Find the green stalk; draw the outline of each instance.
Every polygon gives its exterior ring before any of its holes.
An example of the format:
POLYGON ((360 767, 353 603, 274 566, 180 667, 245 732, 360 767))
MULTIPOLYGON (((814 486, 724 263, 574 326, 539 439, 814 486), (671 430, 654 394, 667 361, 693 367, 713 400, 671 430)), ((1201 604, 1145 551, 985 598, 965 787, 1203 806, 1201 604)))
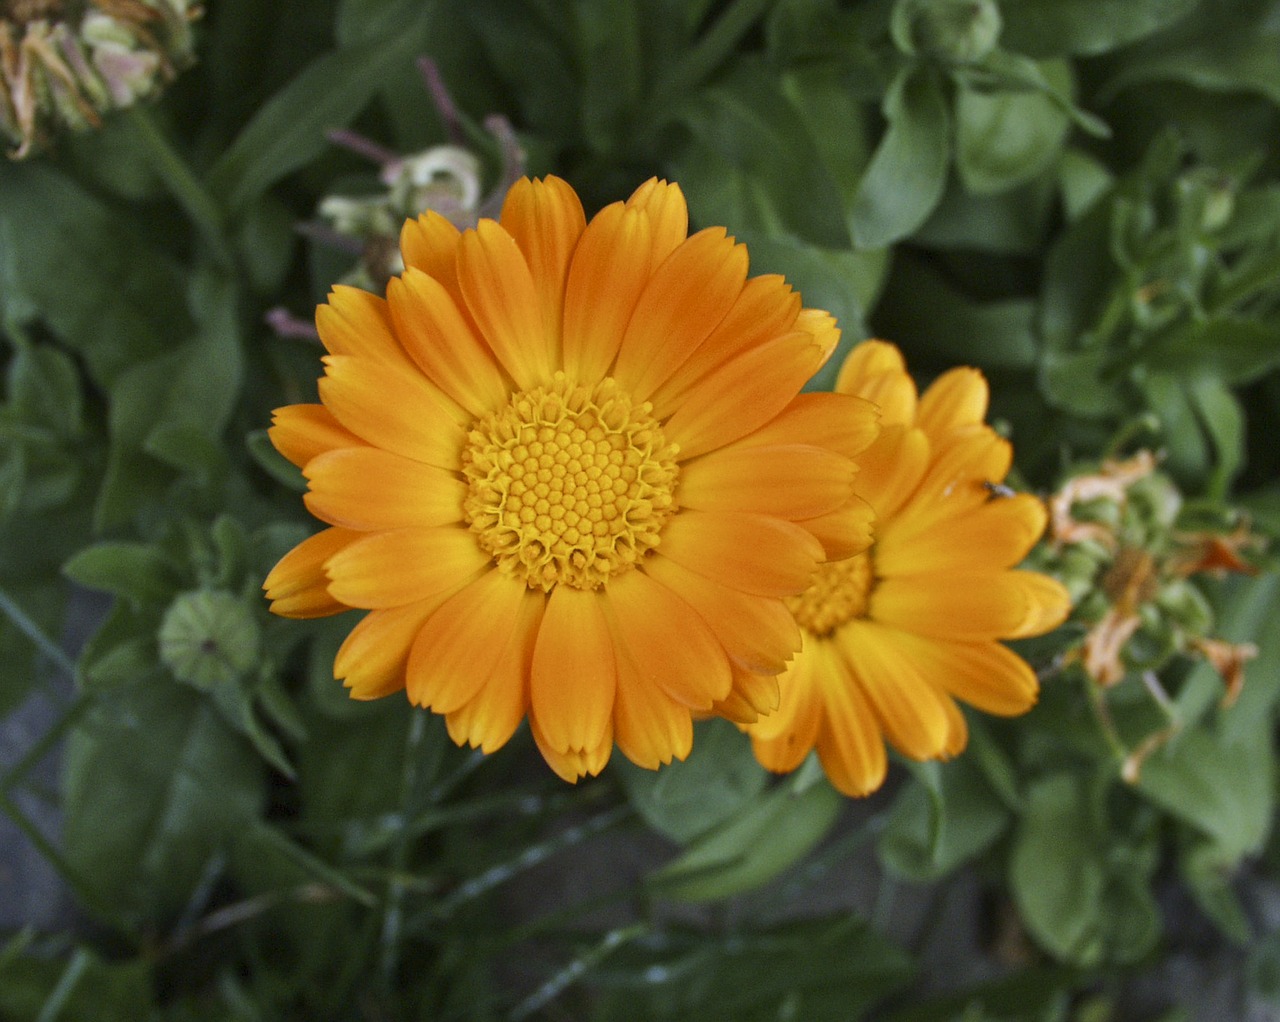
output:
POLYGON ((136 131, 137 136, 146 148, 171 195, 183 209, 205 242, 218 265, 225 269, 231 269, 235 263, 224 234, 224 214, 210 193, 175 149, 170 138, 157 124, 149 109, 136 104, 125 112, 136 131))

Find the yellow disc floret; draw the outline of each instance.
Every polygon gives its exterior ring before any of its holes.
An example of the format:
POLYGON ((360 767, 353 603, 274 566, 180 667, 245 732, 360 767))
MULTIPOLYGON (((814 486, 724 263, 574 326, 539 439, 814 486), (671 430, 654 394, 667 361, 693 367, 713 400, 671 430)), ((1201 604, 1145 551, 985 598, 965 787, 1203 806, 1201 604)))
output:
POLYGON ((874 573, 870 553, 864 553, 839 561, 822 563, 816 573, 813 581, 805 592, 785 601, 800 626, 814 636, 824 637, 846 622, 865 615, 868 599, 874 583, 874 573))
POLYGON ((610 577, 634 566, 659 542, 662 525, 675 509, 676 447, 666 441, 648 403, 635 404, 611 377, 591 387, 574 384, 560 371, 550 385, 516 393, 503 409, 478 421, 469 434, 461 464, 470 488, 464 506, 466 519, 482 548, 492 554, 501 570, 533 587, 548 592, 557 584, 595 590, 610 577))

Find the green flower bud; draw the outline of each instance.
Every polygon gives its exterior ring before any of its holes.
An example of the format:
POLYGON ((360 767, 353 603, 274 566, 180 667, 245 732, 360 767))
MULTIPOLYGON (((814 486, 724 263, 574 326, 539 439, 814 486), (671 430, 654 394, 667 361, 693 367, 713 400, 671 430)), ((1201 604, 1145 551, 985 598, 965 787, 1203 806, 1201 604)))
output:
POLYGON ((178 680, 202 689, 208 689, 234 681, 252 668, 258 660, 260 648, 260 629, 252 613, 243 600, 224 590, 195 590, 179 594, 166 610, 158 634, 160 659, 178 680))
POLYGON ((1213 626, 1213 612, 1208 602, 1198 588, 1184 579, 1174 579, 1164 584, 1155 602, 1172 623, 1188 638, 1206 636, 1213 626))
POLYGON ((892 15, 891 29, 895 43, 906 54, 932 56, 950 63, 965 64, 980 61, 995 49, 1002 27, 1002 20, 996 0, 898 0, 892 15))

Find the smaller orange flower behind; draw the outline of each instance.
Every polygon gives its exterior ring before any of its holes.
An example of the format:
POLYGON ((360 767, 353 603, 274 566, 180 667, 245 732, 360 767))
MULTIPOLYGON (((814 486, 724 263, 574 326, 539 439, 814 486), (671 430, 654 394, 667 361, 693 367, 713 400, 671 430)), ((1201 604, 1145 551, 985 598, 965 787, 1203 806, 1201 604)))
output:
POLYGON ((1001 485, 1011 464, 1011 445, 983 423, 989 398, 986 382, 977 370, 959 367, 943 375, 920 397, 896 346, 871 340, 856 347, 841 369, 836 391, 870 399, 882 407, 881 435, 859 458, 858 491, 876 511, 876 539, 867 553, 823 565, 807 592, 787 601, 802 628, 803 648, 779 680, 782 698, 778 711, 747 726, 756 756, 768 770, 792 771, 815 746, 831 783, 847 795, 864 796, 882 785, 887 767, 885 740, 911 759, 925 760, 955 756, 967 743, 967 728, 956 698, 989 713, 1008 716, 1025 712, 1037 699, 1038 683, 1029 665, 999 641, 1045 633, 1064 621, 1071 605, 1065 588, 1047 575, 1015 569, 1046 528, 1046 508, 1033 495, 1010 493, 1001 485))

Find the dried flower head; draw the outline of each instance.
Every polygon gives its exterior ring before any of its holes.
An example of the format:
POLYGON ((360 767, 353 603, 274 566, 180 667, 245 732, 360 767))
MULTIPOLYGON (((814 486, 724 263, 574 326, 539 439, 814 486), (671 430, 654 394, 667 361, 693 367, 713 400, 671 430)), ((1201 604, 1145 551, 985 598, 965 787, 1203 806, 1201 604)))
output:
POLYGON ((0 133, 14 146, 10 156, 21 159, 40 147, 60 127, 81 130, 99 125, 105 112, 126 107, 153 94, 192 58, 191 22, 202 13, 196 0, 0 0, 0 133))

